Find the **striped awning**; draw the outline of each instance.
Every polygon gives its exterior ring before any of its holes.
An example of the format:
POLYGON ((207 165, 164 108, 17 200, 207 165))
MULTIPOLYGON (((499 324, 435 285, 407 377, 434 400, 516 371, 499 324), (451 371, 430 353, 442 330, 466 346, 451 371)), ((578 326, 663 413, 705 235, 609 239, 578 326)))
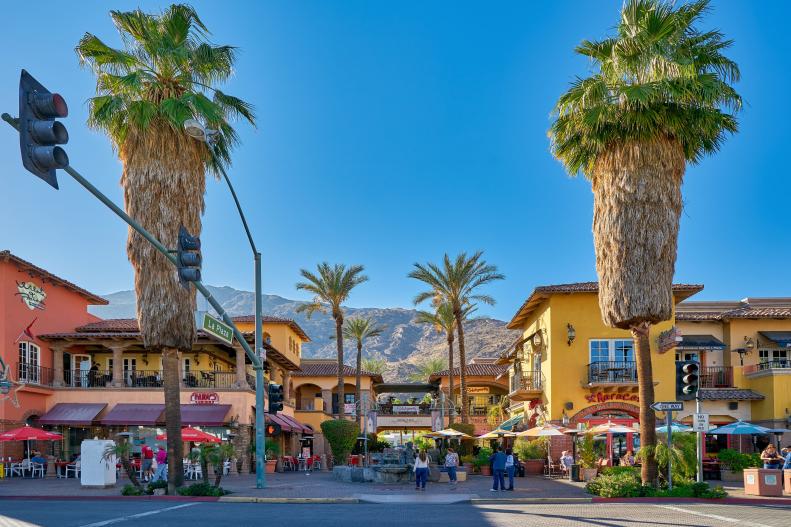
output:
POLYGON ((499 425, 498 428, 511 431, 514 427, 522 422, 524 415, 521 413, 517 415, 510 418, 499 425))

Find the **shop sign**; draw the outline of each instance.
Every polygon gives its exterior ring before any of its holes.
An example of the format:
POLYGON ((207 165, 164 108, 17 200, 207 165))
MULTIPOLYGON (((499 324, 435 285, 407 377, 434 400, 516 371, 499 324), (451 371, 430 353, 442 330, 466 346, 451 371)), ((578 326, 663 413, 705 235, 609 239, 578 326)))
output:
POLYGON ((596 392, 585 396, 588 403, 595 403, 616 402, 618 401, 639 403, 639 398, 638 394, 626 393, 612 393, 596 392))
POLYGON ((682 339, 682 337, 678 329, 674 325, 673 327, 659 334, 656 339, 656 345, 658 353, 664 353, 676 347, 682 339))
POLYGON ((378 418, 378 427, 407 428, 417 427, 424 428, 422 427, 429 428, 432 426, 432 421, 431 416, 390 416, 380 415, 378 418))
POLYGON ((394 414, 419 414, 419 407, 414 405, 395 405, 391 408, 394 414))
POLYGON ((190 402, 193 404, 207 405, 210 404, 219 404, 219 397, 218 393, 214 392, 193 392, 190 397, 190 402))
POLYGON ((357 406, 356 403, 345 403, 344 406, 344 412, 349 415, 356 415, 356 410, 357 406))
POLYGON ((468 387, 467 390, 468 395, 484 394, 488 394, 490 393, 489 388, 484 386, 485 387, 468 387))
POLYGON ((44 310, 45 306, 46 292, 39 286, 32 282, 17 282, 18 295, 20 296, 24 304, 31 310, 37 309, 44 310))

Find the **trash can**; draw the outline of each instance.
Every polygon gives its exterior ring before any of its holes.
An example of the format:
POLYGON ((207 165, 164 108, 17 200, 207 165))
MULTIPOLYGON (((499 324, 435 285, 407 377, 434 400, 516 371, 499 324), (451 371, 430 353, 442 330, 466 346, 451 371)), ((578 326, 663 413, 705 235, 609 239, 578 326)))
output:
POLYGON ((578 464, 572 464, 570 467, 570 480, 573 481, 580 481, 580 465, 578 464))
POLYGON ((755 468, 744 470, 744 492, 749 495, 768 496, 783 496, 783 475, 782 470, 776 469, 762 469, 755 468))

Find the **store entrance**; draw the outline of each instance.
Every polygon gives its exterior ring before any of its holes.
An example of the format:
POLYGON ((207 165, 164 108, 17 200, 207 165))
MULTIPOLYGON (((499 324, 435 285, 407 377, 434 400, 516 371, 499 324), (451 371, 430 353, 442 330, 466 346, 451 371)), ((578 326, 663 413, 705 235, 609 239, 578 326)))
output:
MULTIPOLYGON (((619 434, 614 433, 594 437, 594 443, 598 456, 603 459, 606 459, 609 466, 616 466, 620 463, 620 459, 629 451, 636 453, 639 449, 640 445, 639 436, 634 433, 619 434)), ((635 417, 623 412, 604 411, 593 414, 588 418, 583 420, 587 425, 588 428, 609 423, 628 426, 639 430, 639 420, 635 417)))

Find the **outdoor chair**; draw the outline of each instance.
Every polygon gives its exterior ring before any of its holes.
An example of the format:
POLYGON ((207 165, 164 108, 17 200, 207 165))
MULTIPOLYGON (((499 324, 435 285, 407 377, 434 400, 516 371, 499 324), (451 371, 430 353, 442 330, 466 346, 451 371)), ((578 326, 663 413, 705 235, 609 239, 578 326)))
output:
POLYGON ((80 476, 80 461, 77 461, 73 463, 66 466, 66 470, 65 472, 66 478, 68 478, 70 473, 73 473, 74 477, 76 478, 80 476))
POLYGON ((31 462, 30 464, 31 478, 35 478, 38 473, 40 478, 45 478, 44 464, 42 463, 31 462))
POLYGON ((29 460, 26 459, 21 462, 13 463, 10 465, 9 472, 9 477, 13 477, 14 475, 18 475, 23 478, 28 467, 26 463, 29 463, 29 460))
POLYGON ((550 456, 548 456, 547 461, 545 468, 545 476, 549 478, 555 478, 561 476, 561 469, 559 464, 554 462, 550 456))
POLYGON ((294 462, 290 456, 285 456, 282 458, 283 468, 284 470, 288 470, 291 471, 295 470, 294 462))
POLYGON ((231 460, 225 460, 223 463, 223 476, 226 476, 230 474, 231 464, 231 460))
POLYGON ((313 470, 320 470, 322 469, 321 460, 320 456, 316 455, 315 455, 311 458, 310 467, 313 470))

